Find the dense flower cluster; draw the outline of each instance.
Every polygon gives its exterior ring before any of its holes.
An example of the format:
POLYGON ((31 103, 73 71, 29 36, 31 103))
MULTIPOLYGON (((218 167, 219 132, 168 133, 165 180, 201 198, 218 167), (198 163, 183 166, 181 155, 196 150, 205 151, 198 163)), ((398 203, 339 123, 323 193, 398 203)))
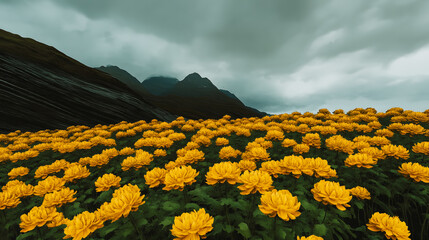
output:
POLYGON ((375 212, 370 219, 368 224, 366 224, 368 229, 375 232, 381 231, 385 233, 385 237, 388 239, 406 240, 410 240, 410 233, 406 224, 400 220, 397 216, 391 217, 388 214, 384 213, 375 212))

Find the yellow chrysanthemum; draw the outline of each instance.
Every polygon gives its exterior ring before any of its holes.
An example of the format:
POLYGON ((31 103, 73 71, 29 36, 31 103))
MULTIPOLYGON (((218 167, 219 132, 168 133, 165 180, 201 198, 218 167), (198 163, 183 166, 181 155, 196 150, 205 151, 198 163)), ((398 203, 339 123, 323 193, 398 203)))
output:
POLYGON ((270 217, 274 217, 278 216, 285 221, 294 220, 302 214, 298 211, 301 205, 298 201, 297 197, 292 195, 288 190, 279 190, 273 189, 272 191, 264 193, 261 197, 261 205, 258 205, 260 211, 270 217))
POLYGON ((400 219, 396 216, 391 218, 388 214, 384 213, 375 212, 370 219, 368 224, 366 224, 367 228, 372 231, 376 232, 381 231, 385 233, 385 237, 388 239, 406 240, 410 240, 409 236, 411 235, 405 222, 400 221, 400 219))
POLYGON ((388 144, 390 145, 385 145, 381 147, 381 150, 388 156, 393 157, 396 159, 397 159, 401 158, 405 160, 409 158, 409 153, 408 149, 407 149, 401 145, 395 146, 397 145, 388 144))
POLYGON ((149 171, 144 175, 145 181, 146 184, 149 185, 149 188, 153 188, 158 186, 164 182, 165 176, 166 175, 168 171, 166 169, 158 168, 160 167, 155 167, 155 168, 149 171))
POLYGON ((40 206, 40 207, 35 206, 27 213, 29 214, 24 214, 20 216, 21 222, 19 225, 21 229, 20 233, 21 232, 27 232, 33 230, 36 226, 40 227, 44 226, 47 222, 49 222, 53 221, 55 217, 59 214, 56 210, 56 208, 54 207, 45 208, 44 206, 40 206))
POLYGON ((297 236, 297 240, 324 240, 323 238, 315 235, 311 235, 308 237, 301 237, 297 236))
POLYGON ((206 239, 205 235, 213 229, 214 218, 210 216, 210 215, 206 213, 204 208, 197 210, 190 213, 183 213, 180 217, 175 217, 173 226, 171 230, 172 236, 178 237, 173 240, 179 240, 192 239, 196 240, 201 238, 206 239))
POLYGON ((195 177, 198 176, 199 172, 198 172, 190 166, 180 166, 182 167, 177 167, 169 171, 165 176, 164 184, 167 185, 161 189, 166 190, 168 191, 173 189, 177 189, 182 192, 185 186, 186 185, 190 185, 195 182, 196 182, 195 177))
POLYGON ((301 154, 309 152, 310 148, 307 144, 298 144, 293 147, 293 152, 297 154, 301 154))
POLYGON ((206 183, 209 185, 213 185, 217 183, 223 183, 228 180, 228 183, 232 185, 236 184, 238 178, 241 172, 240 168, 239 168, 237 163, 227 162, 220 162, 222 163, 217 163, 215 164, 211 167, 209 167, 209 170, 206 175, 206 183))
POLYGON ((120 177, 115 175, 111 173, 107 174, 105 174, 101 177, 99 177, 95 182, 96 190, 97 192, 106 191, 110 189, 112 187, 120 187, 120 183, 121 179, 120 177))
POLYGON ((235 158, 241 153, 240 151, 235 149, 230 146, 225 146, 227 147, 222 147, 219 152, 219 158, 223 159, 224 160, 229 160, 231 158, 235 158))
POLYGON ((96 230, 104 227, 104 224, 99 213, 92 213, 85 211, 75 216, 71 221, 67 221, 67 225, 64 230, 64 234, 67 235, 62 239, 72 238, 75 240, 80 240, 85 238, 96 230))
POLYGON ((320 137, 318 133, 308 133, 302 137, 302 143, 307 145, 311 147, 321 148, 321 141, 320 137))
POLYGON ((245 172, 240 175, 237 182, 239 183, 243 183, 243 185, 236 187, 241 190, 240 194, 242 195, 246 195, 253 194, 257 191, 261 193, 262 194, 273 189, 274 187, 273 185, 272 187, 273 181, 271 177, 267 172, 259 170, 254 171, 250 171, 246 170, 245 172))
POLYGON ((322 202, 325 205, 329 204, 334 205, 341 211, 345 211, 347 209, 344 207, 351 207, 347 203, 351 201, 352 197, 349 192, 344 186, 340 186, 339 182, 334 182, 322 180, 315 184, 313 189, 311 191, 316 201, 322 202))
POLYGON ((16 167, 18 168, 14 168, 8 173, 9 179, 14 179, 20 176, 24 176, 27 175, 30 169, 26 167, 16 167))
POLYGON ((64 187, 65 183, 65 181, 63 178, 59 178, 55 176, 50 176, 45 179, 46 180, 39 181, 37 185, 34 188, 34 195, 42 197, 47 193, 59 190, 64 187))
POLYGON ((372 168, 377 162, 377 160, 373 159, 371 155, 363 153, 356 153, 358 154, 353 154, 348 156, 346 160, 344 162, 347 167, 350 167, 355 166, 361 168, 359 167, 372 168))
POLYGON ((21 203, 20 199, 18 198, 14 192, 11 192, 14 190, 6 190, 8 191, 0 192, 0 210, 3 210, 7 208, 14 208, 19 204, 21 203))
POLYGON ((370 200, 371 199, 369 191, 366 188, 358 186, 351 189, 349 189, 350 193, 354 196, 355 196, 360 199, 366 199, 370 200))
POLYGON ((73 197, 75 193, 77 192, 67 187, 65 187, 58 190, 54 191, 45 195, 43 201, 42 206, 49 207, 61 207, 63 204, 73 202, 77 199, 73 197))
POLYGON ((429 183, 429 168, 422 166, 418 163, 415 163, 409 162, 407 163, 402 163, 402 164, 399 168, 398 172, 402 174, 404 177, 413 179, 414 181, 418 182, 423 181, 421 182, 429 183))
POLYGON ((282 146, 286 148, 289 147, 297 145, 297 142, 293 139, 289 139, 287 138, 282 141, 282 146))
POLYGON ((428 156, 429 154, 429 142, 425 141, 427 142, 423 142, 415 143, 413 147, 412 146, 412 151, 416 153, 422 153, 428 156))

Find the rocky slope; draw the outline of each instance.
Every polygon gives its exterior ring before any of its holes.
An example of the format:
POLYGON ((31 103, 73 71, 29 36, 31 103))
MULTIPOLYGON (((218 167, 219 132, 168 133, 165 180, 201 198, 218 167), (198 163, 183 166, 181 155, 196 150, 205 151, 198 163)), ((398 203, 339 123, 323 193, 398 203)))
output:
POLYGON ((72 125, 83 125, 92 126, 98 124, 111 124, 126 120, 132 122, 140 120, 150 121, 155 118, 164 121, 171 121, 179 117, 156 107, 140 94, 130 89, 127 85, 105 73, 86 66, 60 52, 54 48, 28 38, 23 38, 0 29, 0 133, 6 133, 17 130, 26 131, 36 131, 46 129, 64 129, 72 125))

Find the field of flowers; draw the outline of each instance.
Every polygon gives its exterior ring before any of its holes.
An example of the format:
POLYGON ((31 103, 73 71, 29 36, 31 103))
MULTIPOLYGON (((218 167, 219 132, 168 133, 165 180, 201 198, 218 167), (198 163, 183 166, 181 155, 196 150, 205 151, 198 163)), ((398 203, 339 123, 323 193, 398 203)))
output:
POLYGON ((184 120, 183 116, 170 123, 153 120, 149 123, 142 121, 131 123, 123 122, 106 126, 71 126, 64 130, 46 130, 33 133, 18 131, 0 135, 0 239, 150 239, 285 239, 289 240, 352 239, 428 239, 429 232, 429 110, 422 112, 405 111, 400 108, 393 108, 383 113, 371 108, 358 108, 345 113, 340 108, 332 113, 326 109, 320 109, 317 114, 297 112, 260 118, 246 118, 231 120, 228 114, 221 119, 184 120))

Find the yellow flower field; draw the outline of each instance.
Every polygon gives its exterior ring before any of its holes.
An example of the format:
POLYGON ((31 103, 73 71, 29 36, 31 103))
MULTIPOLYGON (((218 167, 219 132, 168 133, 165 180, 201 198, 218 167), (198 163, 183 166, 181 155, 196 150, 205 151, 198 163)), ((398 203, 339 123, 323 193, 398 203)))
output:
POLYGON ((346 113, 341 108, 332 113, 326 109, 320 109, 317 114, 296 112, 259 118, 232 119, 227 115, 220 119, 185 120, 182 116, 170 123, 155 120, 92 126, 71 126, 64 130, 46 130, 33 133, 18 131, 0 135, 0 183, 1 239, 173 239, 177 240, 186 239, 319 239, 427 239, 429 233, 429 110, 422 112, 405 111, 400 108, 393 108, 381 114, 372 108, 357 108, 346 113))

